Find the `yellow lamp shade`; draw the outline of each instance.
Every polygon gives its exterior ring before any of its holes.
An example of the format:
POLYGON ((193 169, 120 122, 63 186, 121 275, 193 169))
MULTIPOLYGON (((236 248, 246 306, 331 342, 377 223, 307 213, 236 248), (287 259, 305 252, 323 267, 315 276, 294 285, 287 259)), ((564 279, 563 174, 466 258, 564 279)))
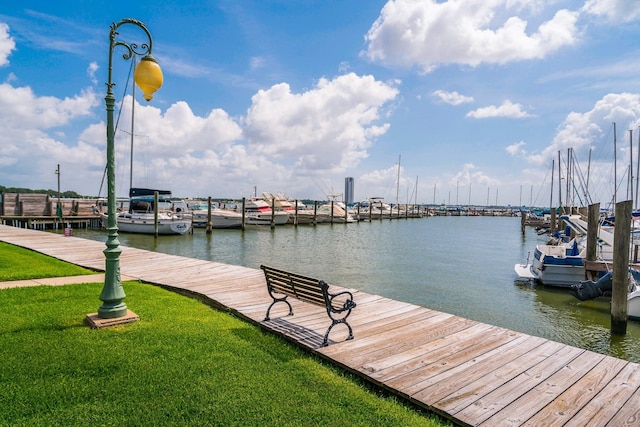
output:
POLYGON ((160 67, 154 57, 150 53, 142 58, 140 62, 137 66, 134 73, 134 80, 143 92, 143 96, 148 102, 153 98, 153 94, 163 85, 163 75, 160 67))

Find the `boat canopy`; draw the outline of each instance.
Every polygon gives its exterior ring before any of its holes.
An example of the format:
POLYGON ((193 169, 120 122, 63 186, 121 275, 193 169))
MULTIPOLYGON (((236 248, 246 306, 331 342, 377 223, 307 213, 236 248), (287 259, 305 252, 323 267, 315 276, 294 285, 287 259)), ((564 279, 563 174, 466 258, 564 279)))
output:
POLYGON ((129 195, 129 197, 146 196, 154 196, 155 192, 157 191, 159 195, 171 195, 171 191, 167 190, 159 190, 143 188, 130 188, 129 195))

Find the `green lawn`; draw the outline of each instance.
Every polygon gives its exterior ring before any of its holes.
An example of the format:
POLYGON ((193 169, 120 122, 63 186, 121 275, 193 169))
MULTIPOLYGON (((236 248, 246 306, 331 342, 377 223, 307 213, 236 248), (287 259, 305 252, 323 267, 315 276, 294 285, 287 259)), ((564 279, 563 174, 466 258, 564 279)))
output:
MULTIPOLYGON (((126 304, 142 319, 138 322, 99 330, 91 330, 83 324, 85 314, 95 312, 100 304, 101 283, 51 287, 43 286, 0 290, 0 426, 110 425, 117 426, 184 425, 257 426, 357 426, 441 426, 449 423, 405 404, 368 386, 359 379, 303 351, 279 337, 262 331, 257 327, 199 302, 154 286, 136 282, 125 282, 126 304)), ((0 264, 0 275, 7 278, 6 265, 0 264)))
POLYGON ((61 261, 18 246, 0 242, 0 281, 9 281, 51 277, 57 277, 77 275, 82 275, 94 273, 94 271, 61 261))

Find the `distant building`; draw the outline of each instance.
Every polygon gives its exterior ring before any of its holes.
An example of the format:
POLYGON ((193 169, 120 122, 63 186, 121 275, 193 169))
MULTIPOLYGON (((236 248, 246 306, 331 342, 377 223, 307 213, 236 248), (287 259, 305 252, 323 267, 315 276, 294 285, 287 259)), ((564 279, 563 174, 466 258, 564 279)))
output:
POLYGON ((354 178, 352 177, 346 177, 345 180, 345 189, 344 196, 345 194, 344 200, 345 204, 350 204, 354 203, 354 178))

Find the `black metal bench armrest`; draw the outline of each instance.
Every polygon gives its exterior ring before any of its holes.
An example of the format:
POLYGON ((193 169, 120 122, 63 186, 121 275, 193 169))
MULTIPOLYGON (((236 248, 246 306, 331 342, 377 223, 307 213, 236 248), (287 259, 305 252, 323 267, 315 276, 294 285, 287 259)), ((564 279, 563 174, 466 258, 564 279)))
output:
POLYGON ((356 303, 353 299, 352 293, 348 291, 343 291, 335 294, 327 292, 329 299, 329 306, 331 307, 331 311, 335 313, 341 313, 345 311, 349 311, 356 307, 356 303), (333 300, 342 296, 347 294, 348 298, 344 302, 340 308, 333 305, 333 300))

